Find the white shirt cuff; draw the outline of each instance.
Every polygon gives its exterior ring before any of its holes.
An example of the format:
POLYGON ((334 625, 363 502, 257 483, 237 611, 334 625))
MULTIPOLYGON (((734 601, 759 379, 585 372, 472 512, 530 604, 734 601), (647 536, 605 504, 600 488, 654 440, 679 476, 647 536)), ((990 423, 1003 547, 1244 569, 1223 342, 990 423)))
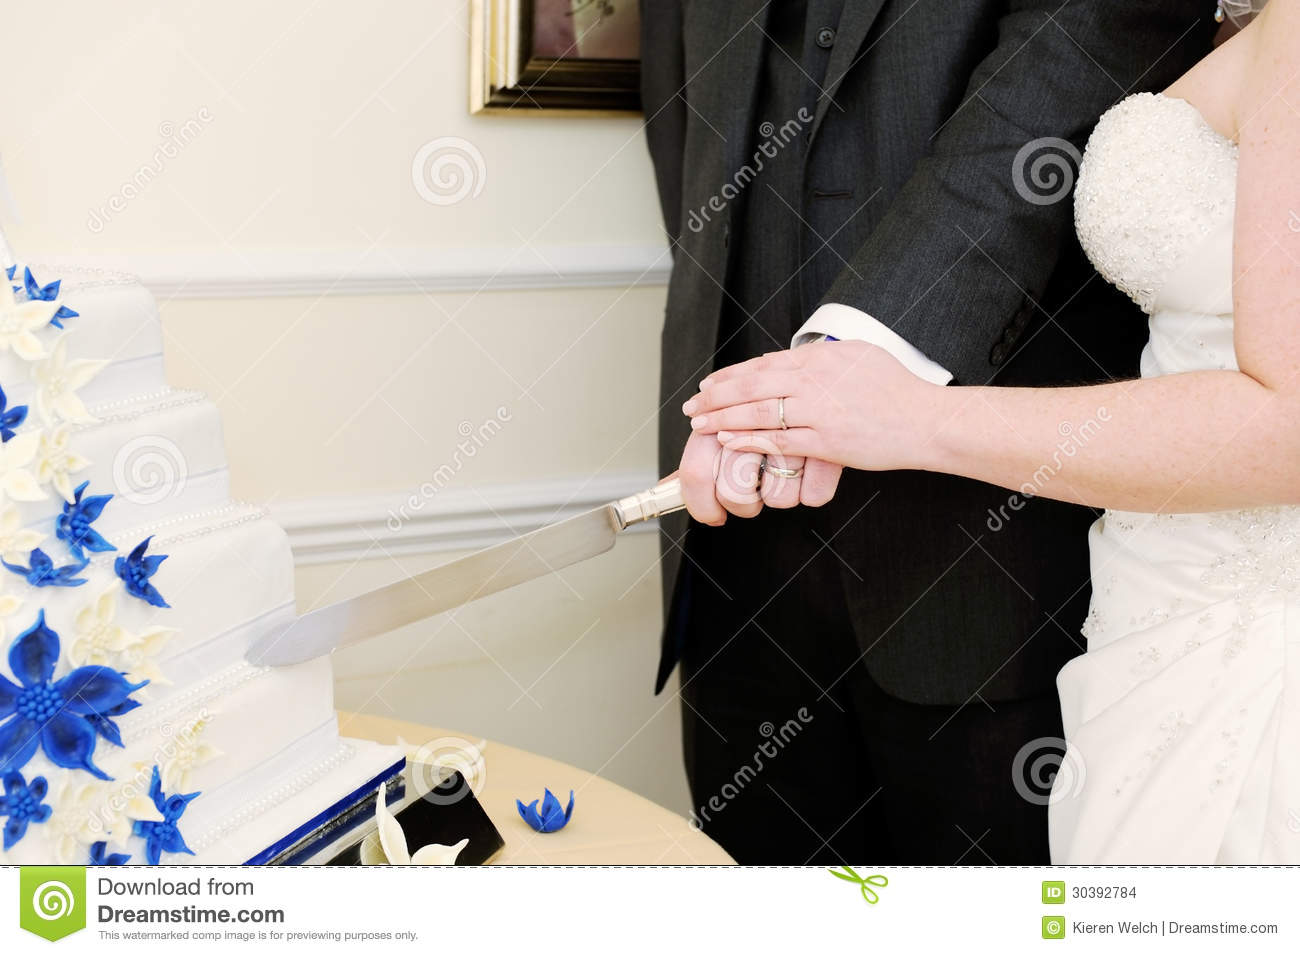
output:
POLYGON ((933 384, 946 386, 954 377, 947 370, 927 357, 913 345, 870 315, 858 309, 840 303, 828 303, 821 305, 796 333, 791 344, 791 348, 828 337, 843 340, 854 340, 867 342, 885 350, 915 375, 933 384))

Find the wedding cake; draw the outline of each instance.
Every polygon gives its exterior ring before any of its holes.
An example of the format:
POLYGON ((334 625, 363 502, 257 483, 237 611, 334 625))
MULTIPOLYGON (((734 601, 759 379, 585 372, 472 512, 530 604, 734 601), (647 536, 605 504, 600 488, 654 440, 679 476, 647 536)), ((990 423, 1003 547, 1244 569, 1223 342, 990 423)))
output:
POLYGON ((395 785, 404 761, 397 749, 338 737, 329 658, 277 670, 249 665, 243 655, 252 640, 295 619, 293 566, 286 535, 261 508, 231 500, 219 412, 201 393, 169 389, 164 376, 162 334, 156 304, 146 288, 128 276, 19 264, 0 276, 0 658, 0 822, 4 823, 0 864, 264 863, 302 860, 341 829, 372 819, 377 790, 395 785))

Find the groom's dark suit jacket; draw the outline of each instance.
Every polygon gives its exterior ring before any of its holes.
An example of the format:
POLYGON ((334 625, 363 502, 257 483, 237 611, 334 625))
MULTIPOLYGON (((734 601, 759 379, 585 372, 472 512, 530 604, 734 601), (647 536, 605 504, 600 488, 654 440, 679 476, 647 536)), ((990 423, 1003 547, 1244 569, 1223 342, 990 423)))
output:
MULTIPOLYGON (((761 318, 772 351, 822 302, 846 303, 871 314, 954 374, 956 384, 1055 385, 1134 375, 1146 330, 1141 314, 1090 269, 1074 238, 1071 193, 1058 196, 1048 139, 1064 139, 1080 151, 1101 112, 1130 92, 1163 89, 1209 50, 1214 25, 1208 0, 805 0, 799 8, 801 42, 779 43, 773 18, 783 15, 783 0, 642 0, 645 127, 674 258, 662 342, 660 464, 665 473, 676 468, 690 428, 678 408, 746 323, 743 290, 773 250, 796 252, 788 319, 761 318), (807 105, 796 134, 760 100, 787 59, 800 71, 793 94, 787 78, 782 108, 807 105), (778 188, 750 175, 759 147, 781 139, 778 188), (773 214, 766 188, 779 193, 789 215, 773 214)), ((852 622, 871 675, 887 692, 917 703, 964 703, 977 695, 992 701, 1051 691, 1059 666, 1083 648, 1079 630, 1090 596, 1086 533, 1094 512, 950 476, 918 472, 846 473, 833 503, 807 515, 840 557, 852 622)), ((662 687, 690 631, 690 591, 702 584, 690 563, 686 518, 664 520, 664 574, 668 616, 659 680, 662 687)), ((1051 458, 1025 480, 1043 487, 1055 477, 1051 458)), ((1063 445, 1084 422, 1062 422, 1063 445)))

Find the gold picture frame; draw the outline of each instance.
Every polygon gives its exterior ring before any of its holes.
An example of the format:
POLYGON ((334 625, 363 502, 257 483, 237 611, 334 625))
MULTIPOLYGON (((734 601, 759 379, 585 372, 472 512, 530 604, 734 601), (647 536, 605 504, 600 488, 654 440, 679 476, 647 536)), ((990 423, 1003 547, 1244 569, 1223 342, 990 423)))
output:
POLYGON ((471 0, 469 109, 471 113, 584 116, 635 115, 640 112, 639 59, 632 56, 639 17, 636 0, 471 0), (569 22, 556 20, 558 16, 573 18, 569 22), (556 13, 559 2, 567 9, 556 13), (617 56, 601 55, 612 50, 617 56))

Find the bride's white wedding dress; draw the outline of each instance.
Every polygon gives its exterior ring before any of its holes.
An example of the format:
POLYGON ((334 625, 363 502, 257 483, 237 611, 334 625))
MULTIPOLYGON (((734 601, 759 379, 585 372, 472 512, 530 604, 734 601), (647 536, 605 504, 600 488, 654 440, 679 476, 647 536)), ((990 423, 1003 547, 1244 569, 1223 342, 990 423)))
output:
MULTIPOLYGON (((1090 531, 1093 598, 1085 629, 1089 651, 1063 668, 1058 681, 1069 748, 1053 789, 1050 817, 1052 857, 1056 863, 1232 863, 1300 861, 1300 508, 1287 507, 1186 515, 1109 512, 1090 531)), ((1237 147, 1213 129, 1189 102, 1160 95, 1142 94, 1122 101, 1101 119, 1087 147, 1076 191, 1076 223, 1083 246, 1102 275, 1130 295, 1149 314, 1150 340, 1142 356, 1142 377, 1235 366, 1231 288, 1237 147)))

